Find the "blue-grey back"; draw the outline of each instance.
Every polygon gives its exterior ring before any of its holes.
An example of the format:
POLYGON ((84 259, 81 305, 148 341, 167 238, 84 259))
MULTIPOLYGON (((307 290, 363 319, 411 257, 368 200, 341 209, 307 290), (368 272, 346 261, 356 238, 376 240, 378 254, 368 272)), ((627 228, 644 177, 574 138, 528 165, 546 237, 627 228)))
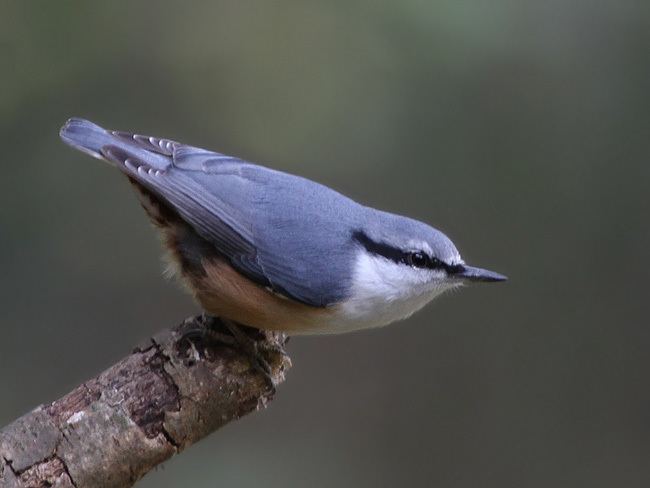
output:
POLYGON ((239 271, 260 284, 295 299, 313 306, 326 306, 343 300, 350 290, 356 242, 352 238, 353 231, 367 219, 371 211, 329 188, 306 179, 260 166, 235 158, 169 140, 104 129, 84 119, 70 119, 61 130, 61 138, 73 147, 108 161, 169 204, 203 238, 214 245, 239 271))
POLYGON ((241 161, 239 164, 231 163, 223 168, 215 167, 209 174, 202 171, 185 171, 183 177, 190 178, 216 199, 222 200, 229 208, 238 209, 240 222, 246 222, 250 229, 252 243, 256 250, 255 263, 239 262, 236 255, 234 264, 243 271, 260 272, 267 278, 272 288, 291 297, 312 305, 323 306, 341 301, 349 291, 356 243, 352 238, 352 233, 363 221, 366 209, 352 200, 320 184, 300 177, 241 161))

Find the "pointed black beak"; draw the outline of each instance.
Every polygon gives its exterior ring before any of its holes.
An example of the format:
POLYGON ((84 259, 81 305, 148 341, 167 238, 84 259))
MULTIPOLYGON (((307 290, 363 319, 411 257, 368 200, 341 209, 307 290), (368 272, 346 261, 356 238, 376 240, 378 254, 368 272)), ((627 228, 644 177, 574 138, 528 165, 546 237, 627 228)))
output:
POLYGON ((507 277, 498 273, 484 269, 479 268, 466 265, 461 265, 451 276, 469 281, 484 282, 496 282, 507 281, 507 277))

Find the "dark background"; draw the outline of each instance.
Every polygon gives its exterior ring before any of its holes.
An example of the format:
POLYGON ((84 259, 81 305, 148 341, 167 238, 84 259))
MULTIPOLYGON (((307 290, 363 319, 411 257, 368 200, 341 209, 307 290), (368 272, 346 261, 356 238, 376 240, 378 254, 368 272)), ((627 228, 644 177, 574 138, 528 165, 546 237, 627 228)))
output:
POLYGON ((168 137, 232 154, 321 181, 367 204, 423 219, 450 234, 468 262, 505 273, 512 279, 505 285, 477 286, 443 297, 410 320, 382 329, 331 337, 294 338, 289 347, 295 366, 268 411, 235 422, 144 479, 140 487, 284 486, 587 487, 647 487, 650 483, 650 422, 648 292, 650 153, 650 1, 534 1, 260 1, 248 2, 4 2, 0 10, 1 263, 0 424, 5 424, 41 402, 52 400, 122 357, 141 339, 198 311, 178 285, 162 280, 157 238, 119 172, 61 144, 58 128, 69 116, 85 116, 105 126, 168 137))

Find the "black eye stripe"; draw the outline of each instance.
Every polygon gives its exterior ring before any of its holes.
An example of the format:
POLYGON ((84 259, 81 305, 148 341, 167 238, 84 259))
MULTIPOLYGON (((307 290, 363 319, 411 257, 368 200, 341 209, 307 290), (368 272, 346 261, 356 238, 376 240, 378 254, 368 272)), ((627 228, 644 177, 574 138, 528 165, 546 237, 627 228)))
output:
POLYGON ((353 233, 353 239, 362 244, 368 252, 384 257, 398 264, 405 264, 416 268, 427 269, 444 269, 451 274, 459 266, 451 266, 446 264, 437 258, 428 256, 424 251, 418 251, 404 252, 400 249, 394 247, 384 243, 374 241, 362 231, 358 230, 353 233))
POLYGON ((368 252, 382 256, 397 263, 401 263, 404 257, 404 253, 400 250, 384 243, 376 242, 371 239, 362 231, 358 230, 353 233, 353 238, 365 247, 368 252))
POLYGON ((460 264, 450 265, 445 264, 444 266, 447 273, 451 275, 459 273, 465 270, 464 266, 460 264))
POLYGON ((447 265, 441 261, 437 258, 428 256, 427 254, 421 251, 415 251, 407 253, 403 253, 403 257, 402 262, 409 265, 417 268, 436 269, 447 269, 447 265))

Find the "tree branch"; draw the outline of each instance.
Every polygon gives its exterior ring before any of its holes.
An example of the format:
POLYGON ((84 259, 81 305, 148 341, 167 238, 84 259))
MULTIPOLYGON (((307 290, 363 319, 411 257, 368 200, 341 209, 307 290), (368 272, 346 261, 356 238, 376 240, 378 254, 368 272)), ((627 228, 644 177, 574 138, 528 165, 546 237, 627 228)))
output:
MULTIPOLYGON (((264 408, 273 396, 263 375, 252 368, 247 356, 234 348, 207 341, 178 341, 190 330, 195 330, 200 321, 188 318, 182 325, 161 332, 116 364, 55 402, 39 406, 0 431, 0 488, 91 488, 122 488, 131 486, 154 467, 227 423, 253 411, 264 408)), ((273 354, 269 356, 272 377, 276 384, 284 380, 285 371, 290 365, 289 357, 273 354)), ((285 335, 269 332, 263 340, 274 346, 282 346, 286 341, 285 335)))

